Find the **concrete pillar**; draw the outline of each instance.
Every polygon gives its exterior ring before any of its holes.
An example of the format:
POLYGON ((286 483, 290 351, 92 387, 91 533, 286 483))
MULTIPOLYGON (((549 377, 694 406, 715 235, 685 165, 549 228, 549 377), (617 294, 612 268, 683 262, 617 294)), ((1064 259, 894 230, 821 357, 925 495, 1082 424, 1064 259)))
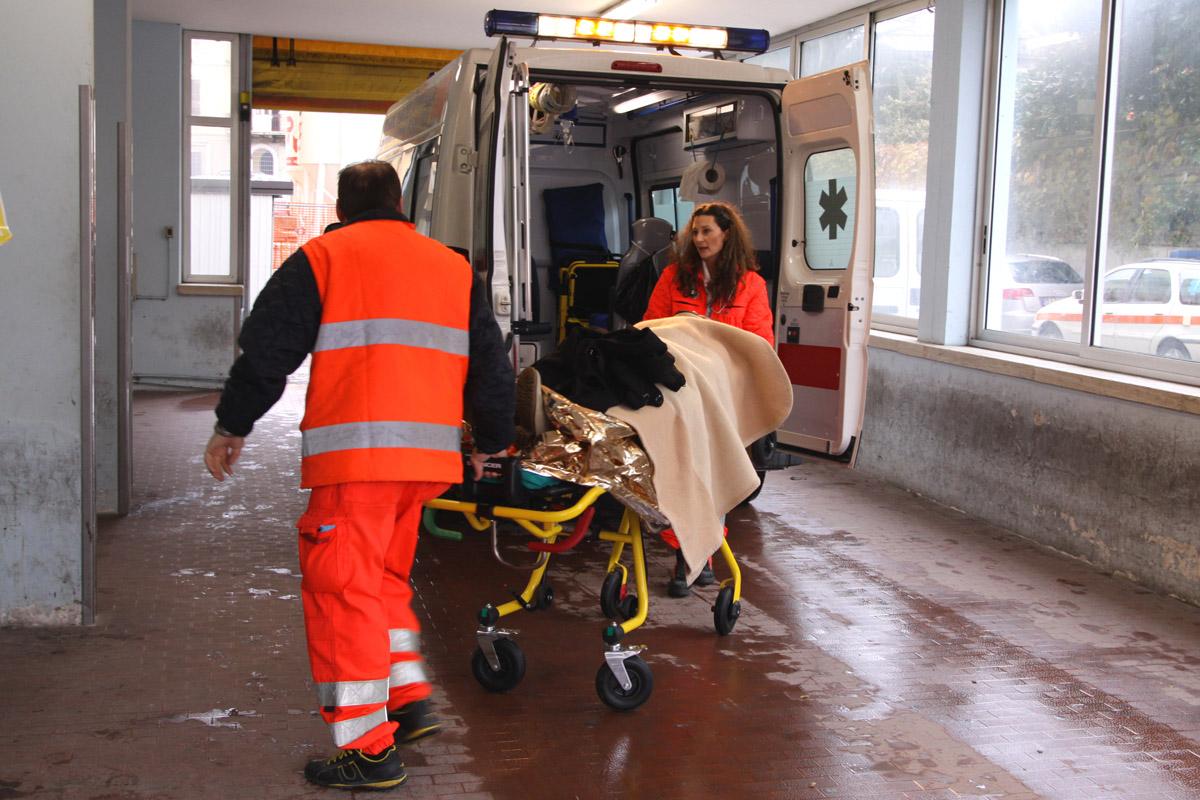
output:
POLYGON ((84 449, 91 436, 91 424, 80 411, 89 408, 91 392, 81 389, 81 365, 90 366, 91 346, 85 321, 90 285, 81 286, 81 226, 79 85, 93 85, 93 0, 49 0, 5 4, 0 32, 0 188, 14 238, 0 247, 0 273, 6 286, 0 293, 0 506, 0 624, 79 623, 83 617, 84 531, 95 527, 81 510, 92 506, 86 493, 93 480, 83 472, 84 449))
POLYGON ((964 345, 970 336, 971 284, 976 249, 975 230, 981 123, 983 107, 988 0, 939 0, 936 12, 931 97, 931 113, 920 316, 917 335, 921 341, 949 345, 964 345))

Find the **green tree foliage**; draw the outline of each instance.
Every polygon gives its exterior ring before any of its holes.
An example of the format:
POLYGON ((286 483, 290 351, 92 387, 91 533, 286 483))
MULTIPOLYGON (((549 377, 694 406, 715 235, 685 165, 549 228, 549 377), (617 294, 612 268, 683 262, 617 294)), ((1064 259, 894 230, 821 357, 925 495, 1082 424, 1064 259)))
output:
MULTIPOLYGON (((1112 97, 1116 122, 1109 201, 1108 242, 1120 252, 1200 245, 1200 48, 1195 33, 1200 27, 1200 5, 1192 0, 1127 0, 1114 64, 1115 92, 1112 97)), ((1025 60, 1018 67, 1009 217, 1009 241, 1032 242, 1078 241, 1089 237, 1096 226, 1092 217, 1096 155, 1095 131, 1097 42, 1086 37, 1057 46, 1052 56, 1025 60)))

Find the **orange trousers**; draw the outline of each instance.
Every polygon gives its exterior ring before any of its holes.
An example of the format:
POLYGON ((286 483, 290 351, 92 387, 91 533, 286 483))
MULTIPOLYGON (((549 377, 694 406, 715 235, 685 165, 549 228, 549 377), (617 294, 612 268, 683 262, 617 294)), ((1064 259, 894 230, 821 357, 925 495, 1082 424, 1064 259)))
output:
POLYGON ((448 483, 395 481, 346 483, 313 488, 307 510, 298 521, 301 585, 310 664, 322 714, 338 747, 376 753, 392 744, 396 723, 387 720, 387 711, 429 696, 431 692, 419 646, 419 623, 411 608, 412 591, 409 580, 415 552, 423 503, 443 493, 448 483))

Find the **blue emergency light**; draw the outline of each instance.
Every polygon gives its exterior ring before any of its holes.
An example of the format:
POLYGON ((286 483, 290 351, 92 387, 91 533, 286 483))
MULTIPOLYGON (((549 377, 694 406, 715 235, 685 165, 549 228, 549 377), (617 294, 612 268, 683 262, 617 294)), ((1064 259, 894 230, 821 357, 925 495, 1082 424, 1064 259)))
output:
POLYGON ((581 17, 501 10, 492 10, 487 13, 484 26, 486 35, 541 39, 586 41, 596 43, 610 42, 626 44, 639 44, 664 48, 683 48, 761 53, 768 49, 770 38, 768 31, 761 29, 733 28, 688 25, 677 23, 618 20, 596 17, 581 17))

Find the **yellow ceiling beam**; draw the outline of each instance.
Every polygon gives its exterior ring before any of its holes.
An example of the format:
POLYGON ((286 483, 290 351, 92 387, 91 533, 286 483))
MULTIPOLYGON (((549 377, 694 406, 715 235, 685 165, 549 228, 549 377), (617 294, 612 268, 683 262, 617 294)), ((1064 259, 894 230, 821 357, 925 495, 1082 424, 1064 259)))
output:
POLYGON ((405 47, 300 39, 277 38, 272 48, 273 36, 255 36, 253 42, 253 103, 254 107, 302 110, 333 110, 382 113, 392 104, 418 87, 426 78, 458 55, 461 51, 430 48, 405 47), (277 55, 278 64, 273 64, 273 54, 277 55), (293 56, 295 64, 288 63, 293 56))

